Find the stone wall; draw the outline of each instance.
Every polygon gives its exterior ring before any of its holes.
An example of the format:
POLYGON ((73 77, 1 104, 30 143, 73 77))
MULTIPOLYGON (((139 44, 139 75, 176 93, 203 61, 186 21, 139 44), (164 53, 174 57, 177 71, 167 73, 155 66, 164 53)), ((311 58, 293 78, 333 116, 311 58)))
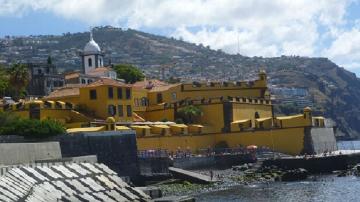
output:
POLYGON ((139 158, 139 162, 140 174, 145 177, 160 176, 162 176, 160 175, 166 176, 170 174, 168 168, 170 164, 170 161, 168 157, 156 157, 152 158, 139 158))
POLYGON ((0 164, 5 165, 23 164, 34 163, 40 160, 61 159, 62 157, 59 142, 41 142, 39 143, 0 143, 0 164))
POLYGON ((139 169, 138 165, 137 152, 136 139, 135 132, 131 131, 122 132, 120 131, 106 131, 102 132, 98 132, 80 133, 73 135, 67 135, 61 136, 57 138, 60 143, 60 145, 63 157, 69 157, 89 155, 97 155, 98 162, 105 164, 115 171, 121 176, 128 176, 132 179, 139 175, 139 169))
MULTIPOLYGON (((101 132, 85 132, 68 135, 57 136, 44 139, 35 139, 23 138, 23 137, 14 135, 10 136, 0 136, 0 142, 15 143, 25 143, 23 142, 39 144, 38 142, 43 142, 41 144, 51 141, 57 142, 59 150, 64 158, 91 155, 96 155, 99 163, 104 163, 121 176, 128 176, 133 180, 139 175, 139 171, 137 155, 137 149, 135 131, 103 131, 101 132)), ((2 155, 7 153, 1 152, 0 157, 6 158, 7 155, 2 155)), ((23 152, 19 152, 20 158, 23 152)))
POLYGON ((311 138, 313 149, 314 152, 318 154, 318 153, 322 153, 326 151, 333 151, 337 150, 337 146, 335 137, 334 133, 333 128, 317 128, 313 127, 310 132, 311 134, 311 138))

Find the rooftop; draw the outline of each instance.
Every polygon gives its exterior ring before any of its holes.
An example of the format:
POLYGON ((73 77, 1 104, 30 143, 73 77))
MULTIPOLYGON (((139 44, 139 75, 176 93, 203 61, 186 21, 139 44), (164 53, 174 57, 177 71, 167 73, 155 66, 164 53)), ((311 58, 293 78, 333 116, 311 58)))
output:
POLYGON ((88 70, 90 71, 86 74, 91 75, 97 75, 98 73, 102 73, 111 71, 115 71, 111 68, 109 67, 99 67, 94 69, 88 70))
POLYGON ((45 99, 49 99, 60 98, 66 96, 78 96, 79 94, 79 87, 63 87, 65 88, 61 88, 56 90, 52 92, 47 96, 46 95, 45 99))
POLYGON ((133 85, 122 83, 124 82, 117 81, 113 79, 107 78, 100 78, 100 79, 96 81, 85 86, 86 87, 96 87, 104 85, 119 87, 130 87, 133 85))
POLYGON ((139 81, 133 84, 134 89, 135 88, 142 89, 146 89, 152 92, 158 92, 170 89, 172 87, 176 86, 181 85, 180 83, 176 84, 169 84, 162 81, 156 80, 157 79, 153 80, 139 81))

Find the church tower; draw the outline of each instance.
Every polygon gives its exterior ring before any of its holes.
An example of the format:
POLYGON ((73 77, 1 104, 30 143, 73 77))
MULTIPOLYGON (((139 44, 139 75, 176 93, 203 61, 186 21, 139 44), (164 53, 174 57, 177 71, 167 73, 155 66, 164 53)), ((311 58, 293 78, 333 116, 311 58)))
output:
POLYGON ((81 53, 82 65, 83 72, 86 74, 91 70, 99 67, 103 67, 103 55, 100 48, 98 44, 94 41, 93 36, 92 30, 90 30, 90 38, 89 42, 85 45, 83 52, 81 53))

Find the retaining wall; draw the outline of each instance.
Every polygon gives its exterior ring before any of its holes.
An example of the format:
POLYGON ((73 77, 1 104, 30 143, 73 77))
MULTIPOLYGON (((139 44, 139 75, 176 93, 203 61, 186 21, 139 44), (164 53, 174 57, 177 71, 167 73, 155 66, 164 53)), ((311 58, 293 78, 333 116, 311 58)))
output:
POLYGON ((63 157, 69 157, 89 155, 96 155, 99 163, 104 163, 121 176, 129 176, 130 178, 134 178, 139 175, 139 169, 138 165, 137 152, 136 139, 135 132, 131 131, 124 132, 118 131, 105 131, 101 132, 87 132, 79 133, 75 135, 66 135, 58 137, 57 138, 60 143, 60 145, 63 157))
MULTIPOLYGON (((128 176, 132 179, 136 178, 139 174, 139 169, 138 164, 137 153, 136 136, 134 131, 104 131, 100 132, 83 132, 70 135, 66 135, 51 137, 45 139, 23 138, 24 137, 14 135, 10 136, 0 136, 0 142, 14 143, 14 142, 18 143, 45 144, 50 141, 55 141, 57 145, 48 148, 57 149, 60 156, 54 158, 61 159, 61 156, 65 158, 72 157, 92 155, 96 155, 99 163, 103 163, 115 171, 121 176, 128 176)), ((0 152, 0 158, 14 159, 18 155, 24 159, 30 158, 24 155, 27 155, 34 152, 29 151, 25 152, 17 152, 12 157, 7 157, 7 152, 0 152)), ((41 147, 40 151, 48 151, 41 147)), ((37 160, 43 159, 45 158, 37 158, 37 160)), ((28 162, 19 162, 23 164, 28 162)))
POLYGON ((0 164, 4 165, 25 164, 30 163, 34 163, 39 160, 61 159, 62 157, 59 142, 42 142, 40 143, 0 143, 0 164))

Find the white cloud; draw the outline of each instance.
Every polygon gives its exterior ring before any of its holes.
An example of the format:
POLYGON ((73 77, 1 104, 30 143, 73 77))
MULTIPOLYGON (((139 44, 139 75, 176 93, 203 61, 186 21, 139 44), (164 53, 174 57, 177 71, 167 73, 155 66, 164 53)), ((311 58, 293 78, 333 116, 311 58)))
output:
POLYGON ((350 70, 360 70, 360 29, 358 28, 354 28, 351 30, 340 33, 336 40, 334 40, 329 48, 324 50, 323 55, 325 55, 329 57, 338 64, 345 67, 350 70))
MULTIPOLYGON (((359 0, 275 0, 268 1, 264 0, 166 0, 38 0, 0 0, 0 15, 7 16, 11 15, 18 16, 24 15, 31 10, 42 10, 69 19, 79 20, 90 25, 109 24, 117 26, 121 25, 133 28, 169 29, 174 30, 171 36, 180 37, 188 41, 208 45, 215 49, 222 49, 227 52, 235 54, 238 50, 238 43, 240 53, 245 55, 254 56, 302 55, 309 56, 328 56, 341 64, 357 65, 360 61, 359 51, 355 45, 345 40, 353 39, 358 36, 357 29, 349 31, 344 28, 347 23, 346 16, 347 9, 351 3, 358 2, 359 0), (330 40, 331 46, 327 47, 330 40)), ((353 26, 358 28, 360 23, 356 21, 353 26)))

